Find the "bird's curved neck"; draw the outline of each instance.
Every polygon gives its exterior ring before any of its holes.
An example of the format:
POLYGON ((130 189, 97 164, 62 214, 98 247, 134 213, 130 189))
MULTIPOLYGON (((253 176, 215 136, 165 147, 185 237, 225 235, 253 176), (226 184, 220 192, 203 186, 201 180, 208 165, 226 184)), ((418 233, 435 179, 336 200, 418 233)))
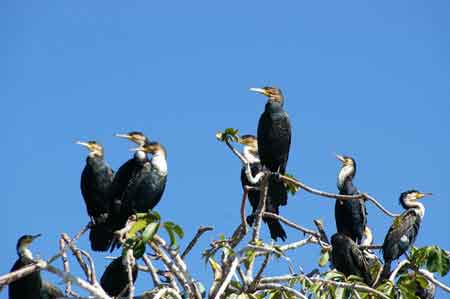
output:
POLYGON ((405 201, 405 206, 409 208, 409 209, 413 209, 422 220, 425 214, 425 208, 423 204, 419 202, 415 201, 407 201, 406 203, 405 201))
POLYGON ((248 161, 247 162, 251 164, 260 162, 260 159, 258 153, 254 151, 255 150, 248 146, 244 146, 243 153, 244 158, 248 161))
POLYGON ((348 180, 352 180, 354 176, 355 172, 355 170, 353 166, 349 165, 346 165, 342 167, 339 173, 337 182, 337 186, 340 191, 343 191, 345 188, 345 182, 348 180))
POLYGON ((158 151, 154 153, 152 158, 151 161, 152 167, 158 171, 161 175, 166 175, 168 171, 167 162, 165 154, 163 151, 158 151))
POLYGON ((20 258, 23 258, 28 260, 32 260, 33 258, 33 256, 31 250, 26 246, 28 245, 23 245, 18 248, 18 254, 20 258))

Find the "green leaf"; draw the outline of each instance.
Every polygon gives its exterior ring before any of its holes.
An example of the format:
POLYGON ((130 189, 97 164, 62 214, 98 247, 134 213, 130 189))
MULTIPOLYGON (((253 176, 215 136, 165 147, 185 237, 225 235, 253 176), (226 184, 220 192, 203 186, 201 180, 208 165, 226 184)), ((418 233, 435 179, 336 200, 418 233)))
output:
POLYGON ((221 132, 220 131, 216 133, 216 139, 222 142, 227 141, 231 141, 235 142, 238 141, 239 138, 238 133, 239 135, 239 130, 231 128, 228 128, 221 132))
POLYGON ((324 279, 328 280, 341 281, 345 279, 345 276, 341 273, 335 270, 330 270, 332 271, 328 271, 324 276, 324 279))
POLYGON ((170 222, 165 222, 164 224, 164 228, 165 228, 169 236, 170 242, 170 247, 173 247, 177 245, 177 242, 175 234, 173 230, 173 227, 170 222))
POLYGON ((333 293, 333 298, 336 299, 344 299, 345 292, 345 288, 343 288, 337 287, 335 291, 333 293))
POLYGON ((177 234, 180 239, 184 237, 184 232, 183 230, 179 225, 175 224, 173 228, 175 233, 177 234))
POLYGON ((142 240, 138 240, 133 248, 133 254, 136 259, 138 259, 142 257, 145 252, 146 244, 142 240))
MULTIPOLYGON (((290 182, 284 182, 284 184, 286 187, 288 191, 291 195, 295 195, 300 189, 298 186, 290 182)), ((293 175, 286 173, 283 175, 285 176, 295 180, 295 177, 293 175)))
POLYGON ((158 230, 160 226, 160 223, 158 222, 153 222, 149 224, 148 224, 142 234, 142 239, 145 244, 148 240, 152 239, 158 230))
POLYGON ((249 297, 246 293, 242 293, 238 295, 237 298, 238 299, 249 299, 249 297))
POLYGON ((134 223, 130 230, 127 234, 127 236, 135 236, 137 232, 143 230, 147 225, 147 221, 145 219, 141 219, 137 221, 134 223))
POLYGON ((411 254, 410 261, 419 268, 425 266, 426 266, 429 272, 438 273, 442 276, 444 276, 449 272, 450 268, 450 259, 446 252, 440 248, 436 246, 430 246, 417 249, 413 249, 411 254))
POLYGON ((328 250, 326 251, 324 251, 321 255, 318 263, 320 267, 324 267, 328 262, 330 257, 330 254, 328 250))
POLYGON ((389 297, 395 296, 394 295, 394 286, 391 281, 387 280, 376 288, 377 290, 386 295, 389 297))

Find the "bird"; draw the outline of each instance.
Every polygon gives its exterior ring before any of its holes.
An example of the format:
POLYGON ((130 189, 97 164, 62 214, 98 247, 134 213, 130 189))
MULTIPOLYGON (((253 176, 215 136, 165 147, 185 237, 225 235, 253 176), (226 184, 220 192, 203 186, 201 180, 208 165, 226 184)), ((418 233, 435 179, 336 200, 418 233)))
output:
POLYGON ((136 174, 134 178, 130 183, 124 193, 124 208, 130 215, 134 213, 145 213, 154 208, 160 202, 166 186, 168 172, 167 157, 167 153, 163 145, 157 141, 147 142, 134 150, 141 151, 152 155, 151 159, 146 161, 141 169, 136 174))
MULTIPOLYGON (((243 150, 243 155, 249 164, 243 166, 241 170, 241 182, 243 189, 247 186, 254 187, 258 187, 258 184, 251 183, 248 178, 247 171, 253 177, 255 176, 263 170, 258 153, 258 145, 256 137, 253 135, 242 135, 238 140, 238 142, 244 145, 243 150)), ((271 237, 275 241, 279 238, 284 241, 286 240, 287 236, 279 220, 264 217, 263 219, 268 225, 271 237)), ((260 191, 252 189, 248 193, 248 198, 252 208, 252 214, 247 217, 247 223, 252 227, 255 217, 254 215, 257 209, 260 199, 260 191)), ((279 206, 272 202, 272 193, 274 189, 272 186, 275 182, 270 182, 266 202, 266 211, 279 215, 279 206)))
POLYGON ((89 153, 86 159, 86 164, 82 172, 81 179, 81 192, 85 202, 88 214, 91 218, 91 226, 89 236, 92 251, 106 251, 110 246, 112 239, 112 232, 106 222, 109 213, 110 203, 108 199, 108 193, 115 173, 104 159, 104 151, 103 146, 95 141, 82 142, 77 140, 77 144, 81 145, 87 148, 89 153))
POLYGON ((423 198, 432 195, 431 193, 423 193, 413 189, 401 193, 399 200, 400 204, 405 210, 401 215, 396 218, 390 227, 384 241, 382 248, 384 263, 383 271, 381 278, 384 279, 388 278, 390 273, 391 263, 402 255, 406 253, 409 248, 414 244, 418 234, 422 220, 425 214, 425 208, 423 204, 417 201, 423 198))
MULTIPOLYGON (((251 91, 265 95, 268 99, 264 110, 259 119, 257 131, 258 150, 262 166, 269 170, 270 172, 285 175, 288 160, 291 141, 291 123, 288 114, 283 110, 284 98, 281 90, 275 87, 264 87, 262 88, 250 88, 251 91)), ((287 190, 283 182, 276 176, 271 176, 271 180, 277 183, 272 186, 274 196, 273 201, 280 205, 287 205, 287 190)))
MULTIPOLYGON (((124 290, 129 284, 128 272, 127 263, 127 255, 123 255, 114 259, 107 267, 104 272, 100 280, 100 285, 109 296, 115 297, 122 293, 124 297, 128 296, 129 292, 129 287, 125 292, 124 290)), ((138 277, 138 270, 135 262, 131 265, 133 285, 138 277)))
POLYGON ((337 270, 341 272, 347 276, 351 275, 355 275, 361 277, 367 285, 372 285, 372 277, 371 277, 367 261, 363 253, 358 246, 350 237, 342 233, 338 232, 331 237, 332 252, 331 250, 331 259, 332 263, 337 270))
MULTIPOLYGON (((335 218, 337 230, 340 233, 348 235, 352 240, 360 245, 367 222, 367 215, 364 199, 351 199, 349 200, 336 200, 335 205, 335 218)), ((336 155, 336 158, 342 162, 342 166, 338 174, 337 185, 340 195, 355 195, 359 193, 353 183, 356 172, 356 161, 352 157, 346 156, 336 155)))
MULTIPOLYGON (((35 299, 40 298, 40 294, 42 287, 42 280, 41 276, 40 271, 36 271, 15 281, 9 284, 9 299, 35 299)), ((33 263, 33 257, 32 253, 28 247, 34 240, 41 236, 41 233, 36 235, 24 235, 19 238, 17 242, 16 249, 18 256, 18 258, 14 264, 10 271, 12 272, 24 267, 28 265, 33 263)))
MULTIPOLYGON (((129 216, 128 212, 123 209, 124 194, 130 183, 143 166, 148 160, 146 153, 136 149, 132 158, 126 161, 116 172, 108 193, 108 201, 110 205, 110 214, 107 221, 110 228, 114 231, 122 228, 125 224, 129 216)), ((115 134, 116 137, 128 139, 139 146, 143 145, 148 139, 142 132, 134 131, 124 134, 115 134)))

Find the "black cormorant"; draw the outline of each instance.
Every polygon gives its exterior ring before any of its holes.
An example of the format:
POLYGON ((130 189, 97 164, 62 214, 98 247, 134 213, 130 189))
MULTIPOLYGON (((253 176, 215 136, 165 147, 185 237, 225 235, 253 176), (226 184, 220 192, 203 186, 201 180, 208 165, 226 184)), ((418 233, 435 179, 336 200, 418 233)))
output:
POLYGON ((402 206, 406 211, 396 218, 390 228, 385 238, 382 249, 384 261, 385 263, 382 275, 383 279, 389 278, 391 263, 402 255, 414 244, 423 218, 425 213, 425 208, 423 204, 417 201, 421 198, 432 195, 429 193, 422 193, 416 190, 411 190, 401 193, 399 200, 402 206))
POLYGON ((87 148, 89 152, 81 177, 81 191, 86 205, 87 211, 92 220, 92 224, 89 237, 92 250, 97 251, 106 251, 109 247, 112 240, 112 232, 106 223, 110 204, 108 197, 109 188, 113 180, 114 175, 111 168, 104 159, 104 153, 102 145, 94 141, 82 142, 78 141, 77 143, 87 148))
MULTIPOLYGON (((264 112, 260 115, 257 132, 258 148, 261 164, 272 172, 281 174, 285 174, 289 153, 291 141, 291 125, 288 114, 283 110, 284 98, 280 89, 273 87, 264 87, 262 88, 251 88, 250 90, 264 95, 268 97, 264 112)), ((272 177, 271 180, 275 180, 278 184, 274 184, 272 188, 274 196, 273 201, 281 205, 286 205, 287 201, 287 191, 284 183, 272 177)))
POLYGON ((331 259, 332 263, 337 270, 341 272, 347 276, 351 275, 355 275, 361 277, 367 285, 372 285, 372 280, 367 261, 362 251, 358 247, 358 246, 351 238, 344 234, 338 232, 332 236, 331 240, 332 250, 331 255, 331 259))
MULTIPOLYGON (((338 232, 345 234, 359 245, 363 237, 364 230, 367 223, 367 217, 364 199, 352 199, 350 200, 336 200, 335 205, 335 217, 337 229, 338 232)), ((346 156, 335 155, 342 163, 342 167, 338 175, 337 186, 341 195, 355 195, 360 193, 353 184, 353 179, 356 173, 356 163, 353 158, 346 156)))
MULTIPOLYGON (((239 138, 238 142, 244 145, 243 154, 248 163, 249 168, 247 170, 247 165, 244 165, 241 170, 241 179, 242 187, 245 188, 245 186, 258 187, 258 184, 254 184, 250 182, 247 176, 246 171, 250 170, 252 178, 262 171, 264 170, 260 162, 258 152, 258 146, 256 137, 252 135, 244 135, 239 138)), ((285 242, 287 235, 278 219, 264 218, 263 219, 268 225, 270 233, 272 239, 276 240, 279 238, 285 242)), ((254 213, 256 212, 260 199, 260 190, 250 190, 248 193, 248 198, 252 207, 252 214, 247 217, 247 221, 250 226, 252 226, 254 221, 254 213)), ((266 211, 279 215, 279 206, 273 203, 271 193, 274 188, 271 188, 274 183, 270 182, 268 190, 266 211)))
MULTIPOLYGON (((42 281, 40 271, 37 271, 32 273, 9 284, 9 299, 36 299, 40 298, 40 294, 42 286, 42 281)), ((33 256, 31 251, 27 247, 37 238, 42 235, 40 234, 36 235, 25 235, 19 238, 16 246, 16 250, 19 257, 11 269, 11 272, 19 269, 23 267, 32 263, 33 256)))
MULTIPOLYGON (((109 296, 116 297, 127 287, 129 283, 127 266, 125 253, 124 255, 119 257, 115 259, 108 265, 103 274, 100 281, 100 284, 104 290, 109 296)), ((135 262, 132 266, 132 272, 133 284, 136 280, 138 275, 138 270, 135 262)), ((129 293, 129 289, 122 294, 126 297, 129 293)))
MULTIPOLYGON (((136 150, 134 156, 122 165, 117 171, 114 177, 114 179, 110 187, 108 196, 110 205, 110 214, 108 218, 109 227, 114 231, 120 229, 124 226, 130 214, 123 208, 124 194, 128 187, 136 175, 142 168, 144 164, 148 161, 146 153, 144 151, 136 150)), ((125 138, 139 145, 140 146, 144 144, 148 139, 143 133, 134 131, 126 134, 116 134, 115 137, 125 138)))
POLYGON ((124 205, 129 214, 138 213, 145 213, 154 208, 159 202, 164 192, 167 180, 168 169, 167 164, 167 154, 165 149, 161 143, 152 141, 154 142, 147 142, 136 149, 136 151, 140 151, 152 155, 151 159, 146 161, 130 183, 124 193, 124 205))

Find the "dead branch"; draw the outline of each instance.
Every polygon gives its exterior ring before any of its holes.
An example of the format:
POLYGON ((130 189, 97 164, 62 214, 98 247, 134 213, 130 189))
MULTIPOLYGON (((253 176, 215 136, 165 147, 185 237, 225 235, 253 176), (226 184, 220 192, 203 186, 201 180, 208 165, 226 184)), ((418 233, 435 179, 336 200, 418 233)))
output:
POLYGON ((201 226, 200 226, 197 231, 196 235, 194 237, 188 245, 181 255, 181 257, 183 260, 192 249, 198 241, 203 234, 208 231, 212 231, 214 228, 210 226, 205 226, 207 227, 201 226))

